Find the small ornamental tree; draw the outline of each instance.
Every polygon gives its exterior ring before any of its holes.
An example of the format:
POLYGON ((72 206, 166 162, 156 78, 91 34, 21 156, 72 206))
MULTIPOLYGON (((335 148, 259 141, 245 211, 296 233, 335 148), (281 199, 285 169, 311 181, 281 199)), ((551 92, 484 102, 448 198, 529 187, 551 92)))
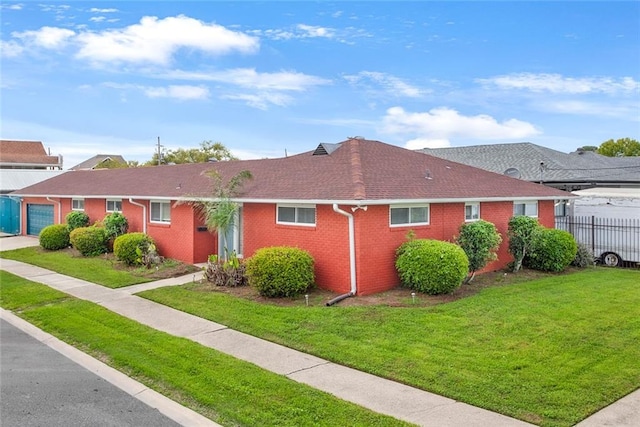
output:
POLYGON ((460 233, 456 240, 456 242, 465 252, 469 261, 469 274, 464 283, 468 283, 472 281, 477 271, 485 267, 489 262, 497 259, 497 251, 502 239, 494 224, 483 220, 461 224, 459 231, 460 233))
POLYGON ((513 273, 521 269, 523 261, 530 248, 533 234, 541 225, 538 223, 537 219, 522 215, 518 215, 511 218, 508 224, 509 251, 514 259, 513 273))

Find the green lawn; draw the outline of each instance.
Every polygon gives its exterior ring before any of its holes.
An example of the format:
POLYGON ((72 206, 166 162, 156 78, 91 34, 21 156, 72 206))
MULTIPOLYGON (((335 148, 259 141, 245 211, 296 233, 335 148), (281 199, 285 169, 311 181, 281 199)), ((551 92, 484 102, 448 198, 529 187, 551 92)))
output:
POLYGON ((76 299, 46 286, 22 279, 4 271, 0 271, 0 306, 13 311, 29 322, 103 361, 159 392, 199 412, 209 418, 224 425, 255 426, 396 426, 409 425, 392 418, 375 413, 279 375, 269 372, 186 339, 160 332, 118 315, 92 303, 76 299))
POLYGON ((193 284, 144 292, 141 296, 226 325, 235 329, 377 375, 534 423, 549 426, 570 426, 640 386, 640 271, 598 268, 569 275, 551 275, 545 279, 519 284, 485 289, 474 296, 451 303, 425 308, 357 307, 286 307, 252 302, 222 293, 197 290, 193 284))
MULTIPOLYGON (((148 277, 149 270, 125 268, 121 263, 106 255, 93 257, 71 256, 68 251, 47 251, 37 246, 0 252, 0 258, 15 260, 34 265, 73 277, 112 288, 118 288, 148 282, 155 279, 148 277)), ((172 268, 172 263, 168 262, 168 268, 172 268)))

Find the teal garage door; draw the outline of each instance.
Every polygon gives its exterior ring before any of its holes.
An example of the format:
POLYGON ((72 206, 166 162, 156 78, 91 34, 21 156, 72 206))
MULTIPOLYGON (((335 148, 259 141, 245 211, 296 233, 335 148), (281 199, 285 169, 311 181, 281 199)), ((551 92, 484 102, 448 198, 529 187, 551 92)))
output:
POLYGON ((15 235, 20 233, 20 203, 17 199, 6 196, 0 196, 0 232, 15 235))
POLYGON ((27 235, 39 235, 40 231, 46 226, 54 224, 54 209, 53 205, 27 204, 27 235))

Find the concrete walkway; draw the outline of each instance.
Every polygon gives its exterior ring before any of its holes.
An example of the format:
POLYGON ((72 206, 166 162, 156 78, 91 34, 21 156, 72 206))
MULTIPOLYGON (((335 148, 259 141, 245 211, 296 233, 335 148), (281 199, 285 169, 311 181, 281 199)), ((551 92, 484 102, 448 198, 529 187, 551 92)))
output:
MULTIPOLYGON (((76 297, 96 303, 112 311, 164 332, 189 339, 281 375, 332 394, 344 400, 352 402, 374 411, 423 426, 525 426, 530 424, 460 402, 352 369, 230 329, 225 326, 137 297, 134 293, 157 287, 177 285, 199 279, 192 275, 114 290, 12 260, 0 260, 0 268, 19 276, 47 285, 76 297)), ((581 423, 583 427, 600 425, 635 426, 640 424, 640 390, 581 423)))

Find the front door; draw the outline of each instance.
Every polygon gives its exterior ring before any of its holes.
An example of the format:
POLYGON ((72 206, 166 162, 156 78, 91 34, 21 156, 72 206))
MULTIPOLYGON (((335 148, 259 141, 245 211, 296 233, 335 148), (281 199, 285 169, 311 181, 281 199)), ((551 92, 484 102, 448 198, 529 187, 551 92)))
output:
POLYGON ((228 229, 224 233, 221 229, 219 232, 218 247, 218 252, 220 259, 228 260, 228 256, 235 252, 236 256, 242 257, 242 231, 243 227, 242 220, 242 206, 239 206, 235 214, 234 218, 228 229))

